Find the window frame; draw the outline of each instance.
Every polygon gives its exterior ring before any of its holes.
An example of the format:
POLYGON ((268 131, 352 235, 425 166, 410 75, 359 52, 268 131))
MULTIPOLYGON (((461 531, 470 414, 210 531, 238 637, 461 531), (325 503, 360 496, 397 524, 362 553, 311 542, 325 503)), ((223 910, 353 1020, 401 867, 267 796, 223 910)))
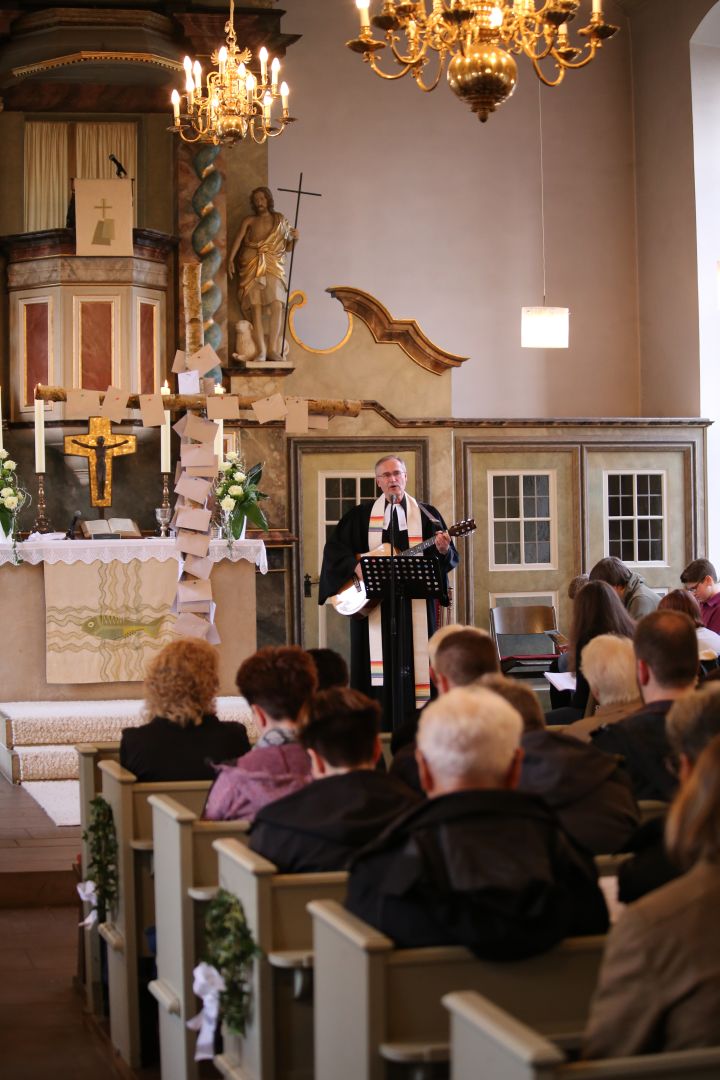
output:
MULTIPOLYGON (((506 469, 487 469, 488 549, 488 569, 494 572, 504 572, 553 571, 558 569, 557 475, 557 470, 553 468, 516 470, 506 469), (549 481, 548 488, 549 500, 550 546, 550 561, 541 563, 528 563, 524 562, 509 564, 495 563, 495 521, 516 521, 520 522, 520 537, 521 557, 524 561, 525 548, 524 529, 525 518, 522 512, 522 479, 527 476, 547 476, 549 481), (493 479, 500 476, 518 477, 520 484, 520 492, 519 496, 521 515, 516 519, 495 519, 493 499, 493 479)), ((529 518, 528 520, 547 520, 529 518)))
POLYGON ((656 469, 612 468, 603 470, 603 551, 605 557, 610 557, 610 540, 609 533, 610 521, 623 521, 632 520, 634 524, 634 556, 633 560, 621 559, 630 568, 666 568, 670 565, 667 558, 668 553, 667 488, 667 470, 656 469), (661 476, 662 518, 662 541, 663 557, 659 560, 639 560, 637 556, 639 539, 637 525, 638 521, 660 520, 660 515, 645 515, 638 517, 637 510, 637 476, 661 476), (624 517, 609 517, 609 487, 608 480, 610 476, 633 476, 633 518, 624 517))

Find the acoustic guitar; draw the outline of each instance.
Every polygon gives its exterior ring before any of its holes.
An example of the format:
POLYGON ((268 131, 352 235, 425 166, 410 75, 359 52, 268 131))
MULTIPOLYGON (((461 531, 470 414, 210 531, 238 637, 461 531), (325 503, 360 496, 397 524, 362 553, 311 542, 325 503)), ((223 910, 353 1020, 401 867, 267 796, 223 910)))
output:
MULTIPOLYGON (((351 617, 367 617, 372 609, 377 606, 380 600, 367 598, 364 581, 354 576, 339 592, 328 600, 339 614, 351 617)), ((372 550, 357 556, 357 561, 365 557, 386 557, 392 554, 401 557, 419 557, 429 548, 435 546, 434 535, 418 544, 404 551, 392 550, 390 543, 385 543, 372 550)), ((450 526, 447 531, 452 538, 467 535, 477 528, 475 520, 470 517, 450 526)))

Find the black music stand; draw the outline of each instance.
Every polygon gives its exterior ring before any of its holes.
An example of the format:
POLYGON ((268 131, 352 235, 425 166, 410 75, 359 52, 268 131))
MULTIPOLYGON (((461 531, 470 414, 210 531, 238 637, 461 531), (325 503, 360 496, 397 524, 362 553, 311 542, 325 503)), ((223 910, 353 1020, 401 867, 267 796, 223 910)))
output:
POLYGON ((404 721, 404 701, 403 676, 410 673, 405 654, 403 628, 398 632, 398 614, 403 612, 406 601, 436 599, 447 602, 447 592, 442 573, 436 559, 419 556, 374 557, 367 556, 360 559, 363 578, 368 599, 384 601, 389 604, 390 614, 392 665, 392 724, 394 729, 404 721))

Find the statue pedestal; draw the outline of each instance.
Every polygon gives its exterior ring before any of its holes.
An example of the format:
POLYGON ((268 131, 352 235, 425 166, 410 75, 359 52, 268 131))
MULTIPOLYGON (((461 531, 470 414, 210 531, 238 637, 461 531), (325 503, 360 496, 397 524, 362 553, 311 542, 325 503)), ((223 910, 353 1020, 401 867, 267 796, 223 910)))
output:
MULTIPOLYGON (((72 230, 62 229, 0 238, 0 247, 6 259, 6 288, 9 299, 11 392, 10 420, 32 420, 34 388, 38 383, 105 391, 110 384, 132 393, 154 393, 164 380, 166 352, 166 300, 169 282, 168 260, 177 240, 162 233, 136 229, 133 233, 134 254, 126 257, 76 257, 72 230)), ((64 404, 52 402, 48 407, 48 419, 64 420, 64 404)))

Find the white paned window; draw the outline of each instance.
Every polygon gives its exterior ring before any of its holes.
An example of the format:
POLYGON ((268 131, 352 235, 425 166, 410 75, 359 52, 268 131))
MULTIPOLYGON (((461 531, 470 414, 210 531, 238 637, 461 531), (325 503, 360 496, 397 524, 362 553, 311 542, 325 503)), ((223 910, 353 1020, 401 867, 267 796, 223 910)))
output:
POLYGON ((362 502, 374 501, 377 496, 374 473, 367 474, 359 473, 331 473, 320 476, 320 524, 319 534, 321 550, 342 516, 353 507, 362 502))
POLYGON ((491 570, 554 568, 557 564, 555 490, 555 472, 525 471, 520 473, 488 472, 489 561, 491 570))
POLYGON ((627 564, 665 564, 665 540, 667 532, 665 518, 666 499, 665 494, 666 475, 663 471, 647 472, 624 471, 620 472, 605 472, 604 477, 605 505, 605 553, 609 556, 616 556, 627 564))

